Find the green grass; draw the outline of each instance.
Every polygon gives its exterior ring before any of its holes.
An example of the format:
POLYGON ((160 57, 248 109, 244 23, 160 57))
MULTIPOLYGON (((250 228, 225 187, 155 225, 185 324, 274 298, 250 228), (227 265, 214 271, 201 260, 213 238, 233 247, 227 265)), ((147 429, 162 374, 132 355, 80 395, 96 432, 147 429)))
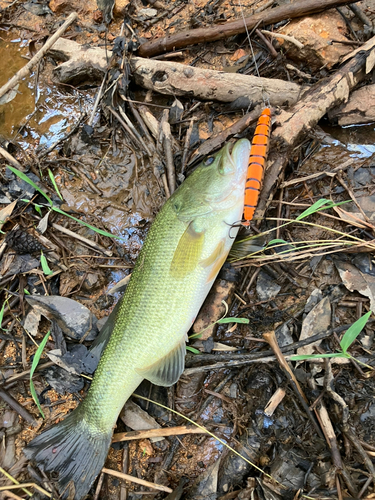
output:
MULTIPOLYGON (((113 234, 95 227, 70 215, 54 205, 52 199, 38 186, 25 174, 14 167, 7 165, 7 167, 18 177, 30 185, 39 193, 45 198, 49 205, 49 209, 64 216, 68 217, 92 230, 101 235, 112 238, 120 238, 114 235, 113 234)), ((41 205, 34 204, 34 206, 41 215, 41 205)), ((61 195, 58 190, 57 186, 55 182, 53 182, 54 186, 57 191, 57 193, 60 197, 62 199, 61 195)))
POLYGON ((36 404, 43 419, 45 419, 45 416, 41 407, 32 379, 34 373, 36 369, 44 349, 49 337, 50 333, 49 330, 47 333, 40 344, 34 356, 30 372, 30 391, 34 401, 36 404))

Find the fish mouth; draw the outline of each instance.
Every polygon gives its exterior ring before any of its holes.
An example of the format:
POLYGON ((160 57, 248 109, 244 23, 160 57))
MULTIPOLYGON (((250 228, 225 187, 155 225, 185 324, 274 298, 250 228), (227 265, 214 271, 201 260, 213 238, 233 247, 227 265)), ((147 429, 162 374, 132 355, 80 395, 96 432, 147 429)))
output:
POLYGON ((250 154, 250 150, 251 144, 247 139, 240 139, 233 145, 232 143, 228 143, 224 151, 225 159, 231 167, 226 168, 226 173, 237 173, 239 178, 245 175, 247 168, 250 154))

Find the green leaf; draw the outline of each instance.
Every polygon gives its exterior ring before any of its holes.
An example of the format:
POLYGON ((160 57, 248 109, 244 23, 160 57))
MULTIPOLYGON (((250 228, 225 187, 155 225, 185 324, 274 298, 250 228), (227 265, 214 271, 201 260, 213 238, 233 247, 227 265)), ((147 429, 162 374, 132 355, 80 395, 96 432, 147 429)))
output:
POLYGON ((289 360, 294 361, 304 360, 313 359, 326 358, 343 357, 347 357, 349 356, 344 353, 326 353, 326 354, 306 355, 294 355, 289 358, 289 360))
POLYGON ((72 216, 60 209, 52 205, 51 209, 56 212, 68 217, 85 226, 91 229, 101 235, 113 238, 120 238, 120 237, 107 232, 97 228, 72 216))
POLYGON ((36 211, 40 214, 41 217, 42 215, 42 213, 41 206, 35 203, 34 202, 34 207, 36 211))
POLYGON ((350 326, 341 339, 340 346, 343 352, 346 353, 348 349, 363 329, 371 315, 373 311, 370 311, 367 313, 350 326))
POLYGON ((29 184, 43 196, 45 197, 48 202, 52 207, 53 203, 50 197, 39 187, 25 174, 14 167, 7 165, 8 170, 9 169, 16 175, 21 179, 28 183, 29 184))
POLYGON ((242 324, 249 324, 250 320, 246 318, 238 318, 234 317, 230 318, 231 317, 227 317, 225 318, 219 319, 217 322, 217 324, 239 323, 242 324))
POLYGON ((0 311, 0 326, 1 328, 1 324, 3 320, 4 312, 6 304, 6 301, 4 301, 0 311))
POLYGON ((34 356, 30 372, 30 391, 33 398, 44 420, 45 416, 39 402, 32 379, 32 377, 38 364, 42 354, 45 346, 48 340, 50 334, 49 330, 47 333, 40 344, 34 356))
POLYGON ((310 215, 315 213, 325 205, 328 205, 324 208, 331 208, 331 206, 335 204, 329 200, 325 199, 320 199, 307 209, 299 215, 296 219, 296 220, 300 220, 310 215))
POLYGON ((190 346, 186 346, 186 349, 195 354, 200 354, 200 351, 197 349, 190 346))
POLYGON ((48 173, 51 181, 54 187, 57 194, 62 201, 63 199, 63 198, 60 192, 56 183, 55 177, 54 176, 51 170, 48 167, 48 173))
POLYGON ((47 260, 42 251, 41 252, 41 256, 40 258, 42 269, 45 275, 52 275, 53 273, 53 271, 49 268, 47 260))
POLYGON ((30 295, 30 292, 26 289, 24 288, 23 290, 25 295, 30 295))
POLYGON ((268 246, 278 244, 284 244, 289 245, 291 244, 286 241, 282 239, 274 239, 270 241, 267 245, 268 246))
POLYGON ((348 203, 352 200, 348 200, 340 202, 335 203, 330 200, 322 199, 320 199, 296 218, 297 221, 302 219, 314 213, 331 208, 344 204, 348 203))

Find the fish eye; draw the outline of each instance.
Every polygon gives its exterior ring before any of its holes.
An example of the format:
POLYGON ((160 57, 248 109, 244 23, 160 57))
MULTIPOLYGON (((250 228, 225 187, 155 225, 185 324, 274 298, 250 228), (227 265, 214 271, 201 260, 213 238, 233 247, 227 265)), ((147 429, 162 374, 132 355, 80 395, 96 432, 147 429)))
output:
POLYGON ((214 157, 212 156, 209 157, 204 161, 204 165, 207 166, 211 165, 214 161, 214 157))

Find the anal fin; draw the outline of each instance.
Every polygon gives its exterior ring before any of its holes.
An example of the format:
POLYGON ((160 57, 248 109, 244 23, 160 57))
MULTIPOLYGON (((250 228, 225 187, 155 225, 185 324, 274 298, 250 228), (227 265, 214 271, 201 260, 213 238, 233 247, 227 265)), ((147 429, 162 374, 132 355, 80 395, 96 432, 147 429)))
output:
POLYGON ((143 377, 156 385, 168 387, 171 386, 177 382, 184 370, 185 364, 186 345, 184 336, 181 342, 164 357, 148 367, 140 369, 136 369, 136 372, 143 377))

